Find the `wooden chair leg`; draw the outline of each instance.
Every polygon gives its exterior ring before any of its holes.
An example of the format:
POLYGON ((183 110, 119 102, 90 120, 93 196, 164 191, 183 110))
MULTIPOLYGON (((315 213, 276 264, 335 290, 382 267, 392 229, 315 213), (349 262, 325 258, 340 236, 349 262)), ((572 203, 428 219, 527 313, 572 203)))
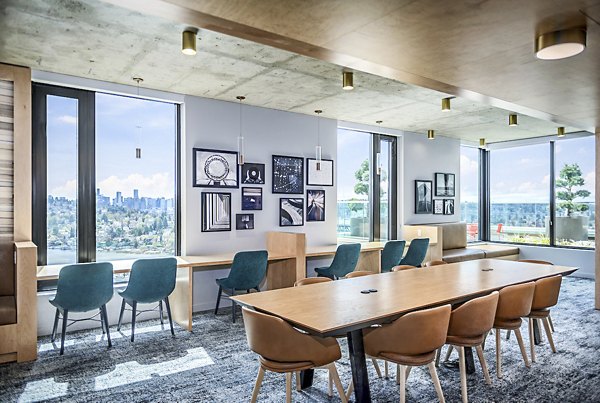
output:
POLYGON ((530 318, 528 320, 528 327, 529 335, 530 347, 531 363, 536 362, 535 347, 534 335, 533 322, 534 319, 530 318))
POLYGON ((382 378, 382 374, 380 368, 376 359, 372 358, 371 359, 372 363, 375 368, 377 374, 379 378, 382 378))
POLYGON ((411 372, 412 368, 412 366, 407 366, 406 370, 405 379, 407 381, 411 372))
POLYGON ((132 315, 131 334, 131 342, 134 342, 135 325, 136 319, 137 301, 132 301, 132 315))
POLYGON ((255 403, 257 399, 263 379, 264 375, 264 370, 262 366, 260 366, 259 369, 258 376, 257 376, 251 399, 251 403, 255 403))
POLYGON ((549 314, 548 318, 547 318, 549 322, 552 333, 556 332, 555 331, 552 320, 550 314, 549 314))
POLYGON ((163 306, 162 301, 163 300, 159 301, 159 313, 160 321, 161 325, 164 325, 163 314, 163 306))
POLYGON ((218 315, 217 314, 219 307, 222 294, 222 288, 220 285, 219 288, 216 303, 214 314, 214 315, 218 315))
POLYGON ((343 403, 347 403, 347 398, 340 380, 335 363, 331 363, 329 366, 329 372, 332 378, 342 402, 343 403))
POLYGON ((388 365, 388 361, 386 360, 384 360, 385 376, 386 379, 389 378, 388 365))
POLYGON ((429 371, 432 378, 437 395, 440 402, 441 403, 445 403, 445 400, 441 386, 434 363, 430 362, 428 365, 429 371))
POLYGON ((53 329, 51 337, 51 342, 54 342, 55 340, 58 326, 59 316, 59 311, 57 307, 55 314, 55 317, 54 322, 53 329))
POLYGON ((550 322, 548 317, 542 320, 543 324, 544 324, 545 332, 547 336, 552 352, 555 353, 557 352, 554 342, 551 329, 550 326, 550 322))
POLYGON ((169 300, 168 296, 167 298, 164 299, 164 300, 166 308, 171 332, 172 336, 176 335, 175 334, 174 331, 172 318, 169 300))
POLYGON ((64 351, 64 344, 67 326, 68 316, 68 310, 64 310, 62 314, 62 327, 61 342, 60 355, 63 355, 64 351))
POLYGON ((398 363, 396 366, 396 381, 397 385, 400 385, 400 366, 398 363))
POLYGON ((117 331, 120 331, 123 317, 124 312, 126 304, 125 299, 122 300, 122 301, 120 313, 118 322, 117 331))
POLYGON ((346 393, 346 400, 349 401, 350 401, 352 394, 354 391, 354 389, 353 380, 351 380, 346 393))
POLYGON ((328 376, 328 396, 331 397, 333 396, 333 378, 331 372, 332 371, 329 371, 328 376))
POLYGON ((439 366, 440 361, 441 357, 441 352, 442 348, 441 346, 438 350, 437 348, 436 354, 435 365, 437 369, 439 366))
POLYGON ((483 353, 483 348, 481 345, 476 347, 476 349, 484 377, 488 385, 491 385, 491 380, 488 369, 484 354, 483 353))
POLYGON ((286 401, 287 403, 291 403, 292 402, 291 393, 291 377, 292 373, 290 372, 288 372, 285 374, 286 378, 286 401))
POLYGON ((301 382, 300 371, 296 371, 295 373, 296 389, 297 391, 301 391, 301 382))
POLYGON ((103 325, 105 326, 106 330, 107 340, 109 349, 112 345, 109 328, 109 324, 107 312, 106 305, 101 306, 101 317, 103 317, 103 325))
POLYGON ((530 367, 531 365, 528 358, 521 334, 520 329, 515 329, 514 332, 517 338, 520 350, 524 360, 526 367, 530 367))
POLYGON ((501 358, 501 337, 499 329, 495 329, 496 343, 496 370, 497 376, 498 378, 502 378, 502 371, 501 367, 502 363, 501 358))
POLYGON ((462 402, 467 403, 468 401, 466 374, 465 351, 463 346, 456 346, 459 354, 459 370, 460 374, 461 390, 462 402))
POLYGON ((406 391, 406 367, 403 365, 399 365, 399 369, 398 373, 397 378, 399 378, 400 388, 400 403, 405 403, 406 399, 406 395, 405 397, 406 391))
POLYGON ((452 352, 453 351, 453 347, 454 346, 450 345, 448 347, 444 361, 445 362, 449 360, 452 352))

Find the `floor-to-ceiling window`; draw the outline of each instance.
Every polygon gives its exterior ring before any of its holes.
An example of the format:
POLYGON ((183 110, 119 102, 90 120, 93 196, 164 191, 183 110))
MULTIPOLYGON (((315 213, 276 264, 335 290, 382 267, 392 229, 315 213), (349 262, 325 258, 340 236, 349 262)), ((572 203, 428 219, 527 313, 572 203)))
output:
POLYGON ((460 165, 460 190, 461 212, 461 221, 467 222, 467 242, 473 242, 480 239, 479 230, 479 173, 480 169, 479 160, 479 148, 468 146, 461 146, 460 165))

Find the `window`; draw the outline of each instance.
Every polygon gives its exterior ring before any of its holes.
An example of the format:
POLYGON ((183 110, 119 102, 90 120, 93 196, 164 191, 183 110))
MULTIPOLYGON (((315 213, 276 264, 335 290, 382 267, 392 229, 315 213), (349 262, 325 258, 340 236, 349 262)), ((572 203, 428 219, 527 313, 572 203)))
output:
POLYGON ((474 147, 465 146, 461 146, 460 165, 460 190, 461 212, 461 221, 467 222, 467 241, 471 242, 480 240, 479 230, 479 149, 474 147))
POLYGON ((179 110, 175 104, 40 84, 33 84, 33 156, 34 162, 33 213, 34 241, 38 246, 38 264, 59 264, 131 258, 147 255, 172 255, 177 253, 176 190, 177 186, 176 163, 179 110))

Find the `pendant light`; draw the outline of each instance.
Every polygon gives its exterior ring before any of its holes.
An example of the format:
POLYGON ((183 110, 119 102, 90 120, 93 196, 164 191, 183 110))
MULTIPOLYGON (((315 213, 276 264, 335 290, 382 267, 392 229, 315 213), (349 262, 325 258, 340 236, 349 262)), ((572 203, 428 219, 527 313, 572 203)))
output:
POLYGON ((315 114, 317 114, 317 144, 315 148, 316 170, 319 171, 321 170, 322 154, 322 148, 320 144, 320 115, 322 112, 322 110, 314 110, 315 114))
MULTIPOLYGON (((382 170, 381 161, 381 153, 380 151, 376 153, 376 162, 375 160, 376 166, 376 171, 377 175, 381 175, 382 170)), ((378 120, 375 122, 379 125, 383 122, 382 120, 378 120)))
MULTIPOLYGON (((135 135, 136 139, 135 140, 136 144, 135 153, 135 158, 137 159, 141 159, 142 155, 141 142, 142 132, 142 128, 140 120, 136 126, 135 135)), ((140 77, 134 77, 133 80, 136 81, 137 85, 137 96, 139 100, 140 90, 140 84, 144 80, 140 77)), ((139 120, 139 115, 138 118, 139 120)))
POLYGON ((565 135, 565 128, 563 127, 558 127, 557 130, 557 135, 560 139, 560 137, 564 137, 565 135))
POLYGON ((428 130, 427 134, 427 138, 430 140, 436 139, 435 138, 435 131, 433 130, 428 130))
POLYGON ((342 86, 343 90, 350 90, 354 89, 353 80, 353 72, 349 71, 343 71, 342 74, 342 86))
POLYGON ((239 135, 237 139, 238 151, 238 165, 243 165, 244 163, 244 138, 242 134, 242 101, 246 100, 245 99, 245 96, 237 96, 236 99, 238 99, 240 108, 239 111, 239 135))
POLYGON ((191 56, 196 55, 196 32, 192 30, 185 30, 182 34, 182 53, 186 55, 190 55, 191 56))
POLYGON ((517 114, 510 114, 509 117, 509 126, 517 126, 518 124, 518 119, 517 114))
POLYGON ((444 98, 442 99, 441 108, 443 112, 450 112, 451 110, 451 99, 449 96, 448 98, 444 98))

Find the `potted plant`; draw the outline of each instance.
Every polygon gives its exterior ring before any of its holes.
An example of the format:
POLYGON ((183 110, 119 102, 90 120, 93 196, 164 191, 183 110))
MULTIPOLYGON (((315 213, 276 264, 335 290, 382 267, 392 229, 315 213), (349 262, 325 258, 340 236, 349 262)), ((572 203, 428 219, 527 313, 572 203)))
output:
POLYGON ((588 224, 589 216, 580 215, 589 209, 589 205, 574 200, 585 198, 590 196, 590 192, 582 188, 585 183, 580 167, 576 162, 572 164, 565 164, 558 175, 560 176, 556 179, 557 199, 561 201, 558 204, 558 209, 564 212, 566 216, 556 216, 555 237, 558 240, 563 240, 580 241, 588 239, 588 224))

